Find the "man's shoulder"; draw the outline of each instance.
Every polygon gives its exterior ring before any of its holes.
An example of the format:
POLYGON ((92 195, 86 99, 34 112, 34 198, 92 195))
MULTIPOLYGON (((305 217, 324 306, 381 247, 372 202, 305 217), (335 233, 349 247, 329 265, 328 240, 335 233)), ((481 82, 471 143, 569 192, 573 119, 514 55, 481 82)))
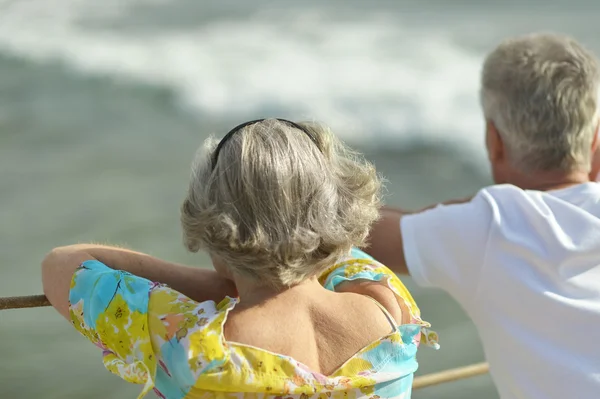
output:
POLYGON ((527 219, 535 214, 546 213, 547 209, 545 193, 541 191, 525 190, 517 186, 510 184, 499 184, 495 185, 491 185, 480 190, 475 197, 483 199, 490 206, 493 217, 499 224, 514 223, 520 223, 523 219, 527 219))
POLYGON ((478 194, 481 194, 491 196, 492 198, 496 197, 500 197, 514 195, 527 195, 527 191, 522 189, 517 186, 510 184, 496 184, 490 185, 485 187, 480 190, 478 194))
POLYGON ((479 190, 473 197, 470 202, 478 202, 487 208, 489 206, 493 209, 499 204, 519 202, 530 196, 526 191, 514 185, 508 184, 496 184, 487 186, 479 190))
POLYGON ((479 194, 485 197, 497 216, 514 216, 514 218, 502 218, 504 222, 515 222, 519 219, 535 217, 547 218, 551 213, 554 217, 576 214, 588 218, 597 219, 600 215, 600 184, 591 182, 549 191, 525 190, 513 185, 506 184, 489 186, 481 190, 479 194))
POLYGON ((579 184, 573 185, 557 189, 547 190, 523 189, 515 185, 506 183, 507 184, 495 184, 487 186, 481 189, 480 192, 484 192, 493 195, 516 194, 524 196, 529 196, 548 195, 555 196, 582 195, 580 194, 589 195, 600 195, 600 182, 587 182, 579 184))

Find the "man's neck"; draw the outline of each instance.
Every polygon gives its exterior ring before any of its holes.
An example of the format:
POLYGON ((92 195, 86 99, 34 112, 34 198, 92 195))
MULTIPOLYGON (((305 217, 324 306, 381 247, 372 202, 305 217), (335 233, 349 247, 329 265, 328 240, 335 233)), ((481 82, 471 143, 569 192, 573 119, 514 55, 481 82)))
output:
POLYGON ((578 170, 579 171, 563 172, 548 171, 542 172, 535 172, 527 174, 523 173, 515 173, 511 175, 507 182, 525 190, 550 191, 590 182, 589 176, 589 172, 578 170))

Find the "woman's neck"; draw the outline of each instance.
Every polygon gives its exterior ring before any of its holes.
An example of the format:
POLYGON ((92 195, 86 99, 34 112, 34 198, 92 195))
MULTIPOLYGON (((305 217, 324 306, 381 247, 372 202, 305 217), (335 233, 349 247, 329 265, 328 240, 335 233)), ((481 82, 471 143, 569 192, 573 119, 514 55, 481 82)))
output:
POLYGON ((304 295, 313 291, 324 289, 316 278, 310 278, 298 284, 288 287, 277 288, 269 285, 265 285, 255 281, 241 278, 234 278, 235 283, 240 301, 240 305, 244 307, 249 307, 257 305, 270 300, 277 296, 294 296, 300 293, 304 295))

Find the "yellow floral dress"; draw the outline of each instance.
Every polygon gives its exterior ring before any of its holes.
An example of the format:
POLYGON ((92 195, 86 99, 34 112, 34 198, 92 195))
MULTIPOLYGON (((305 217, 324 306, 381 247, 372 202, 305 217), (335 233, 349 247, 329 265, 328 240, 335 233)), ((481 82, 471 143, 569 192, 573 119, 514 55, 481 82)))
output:
POLYGON ((159 398, 172 399, 229 398, 279 398, 283 399, 308 398, 410 398, 413 375, 417 368, 416 353, 420 342, 437 348, 437 334, 426 330, 429 324, 421 320, 418 307, 400 280, 388 269, 359 250, 353 250, 349 256, 325 272, 319 279, 325 288, 333 290, 341 282, 358 279, 378 281, 389 286, 411 313, 412 323, 399 326, 393 332, 359 351, 329 376, 318 373, 290 357, 246 345, 226 342, 223 335, 223 327, 228 313, 237 303, 237 299, 226 297, 219 304, 212 301, 198 303, 164 285, 158 284, 122 271, 114 270, 95 260, 85 261, 73 276, 70 293, 71 315, 75 328, 103 350, 103 363, 108 370, 129 382, 144 385, 139 399, 153 389, 159 398))

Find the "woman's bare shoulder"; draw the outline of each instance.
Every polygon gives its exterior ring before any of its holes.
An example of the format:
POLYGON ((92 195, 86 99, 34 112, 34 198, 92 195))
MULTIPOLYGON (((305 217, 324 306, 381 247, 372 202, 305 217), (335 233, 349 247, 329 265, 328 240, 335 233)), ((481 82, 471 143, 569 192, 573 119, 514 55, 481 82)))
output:
POLYGON ((340 283, 336 288, 336 292, 353 293, 368 296, 380 303, 390 314, 395 319, 398 324, 404 324, 403 317, 405 313, 402 308, 395 293, 386 285, 379 281, 374 281, 363 279, 359 279, 340 283))

